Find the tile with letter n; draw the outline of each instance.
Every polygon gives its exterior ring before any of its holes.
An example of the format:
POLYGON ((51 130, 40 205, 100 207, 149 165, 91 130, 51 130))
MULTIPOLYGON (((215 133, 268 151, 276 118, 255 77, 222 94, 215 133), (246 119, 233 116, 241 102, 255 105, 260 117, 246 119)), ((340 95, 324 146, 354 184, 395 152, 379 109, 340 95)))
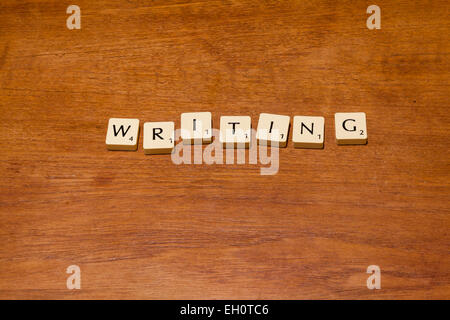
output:
POLYGON ((174 122, 144 122, 143 144, 144 154, 170 154, 174 147, 174 122))
POLYGON ((336 138, 337 144, 342 145, 357 145, 366 144, 368 140, 366 120, 366 114, 363 112, 356 112, 352 113, 335 113, 335 124, 336 138))
POLYGON ((286 147, 290 123, 290 116, 271 114, 265 113, 261 113, 259 118, 256 137, 259 145, 275 146, 282 147, 286 147))
POLYGON ((324 145, 324 118, 319 116, 294 116, 293 127, 293 138, 294 148, 303 148, 318 149, 322 149, 324 145))
POLYGON ((112 150, 133 151, 137 150, 139 134, 139 119, 112 118, 109 119, 109 120, 106 138, 106 145, 108 150, 112 150))

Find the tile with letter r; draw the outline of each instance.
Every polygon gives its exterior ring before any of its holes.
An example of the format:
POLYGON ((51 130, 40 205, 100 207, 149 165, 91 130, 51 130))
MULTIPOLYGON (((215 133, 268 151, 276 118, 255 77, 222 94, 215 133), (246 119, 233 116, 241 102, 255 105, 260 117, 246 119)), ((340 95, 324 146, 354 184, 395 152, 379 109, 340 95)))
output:
POLYGON ((112 150, 133 151, 137 150, 139 134, 139 119, 112 118, 109 119, 109 120, 106 138, 106 145, 108 150, 112 150))
POLYGON ((190 113, 181 113, 181 136, 184 144, 208 144, 212 142, 212 117, 211 112, 194 112, 190 113))
POLYGON ((219 139, 225 148, 235 148, 240 149, 249 148, 251 140, 251 118, 248 116, 221 116, 220 121, 220 134, 219 139))
POLYGON ((366 114, 363 112, 355 112, 351 113, 335 113, 335 124, 336 138, 337 144, 342 145, 355 145, 366 144, 368 140, 366 120, 366 114))
POLYGON ((294 148, 304 148, 319 149, 323 148, 324 144, 324 118, 319 116, 294 116, 293 127, 293 138, 294 148))
POLYGON ((271 114, 265 113, 261 113, 259 118, 256 137, 259 145, 264 145, 271 146, 286 147, 287 143, 289 129, 290 123, 290 116, 271 114))
POLYGON ((144 122, 143 144, 144 154, 170 154, 174 147, 174 122, 144 122))

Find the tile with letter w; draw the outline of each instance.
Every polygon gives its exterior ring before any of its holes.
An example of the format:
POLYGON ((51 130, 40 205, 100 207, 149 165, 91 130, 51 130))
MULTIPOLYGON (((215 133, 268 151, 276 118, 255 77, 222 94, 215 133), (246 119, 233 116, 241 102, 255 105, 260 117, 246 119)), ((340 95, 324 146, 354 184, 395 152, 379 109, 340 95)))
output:
POLYGON ((112 150, 133 151, 137 150, 139 133, 139 119, 110 118, 109 120, 107 133, 106 138, 106 145, 108 150, 112 150))

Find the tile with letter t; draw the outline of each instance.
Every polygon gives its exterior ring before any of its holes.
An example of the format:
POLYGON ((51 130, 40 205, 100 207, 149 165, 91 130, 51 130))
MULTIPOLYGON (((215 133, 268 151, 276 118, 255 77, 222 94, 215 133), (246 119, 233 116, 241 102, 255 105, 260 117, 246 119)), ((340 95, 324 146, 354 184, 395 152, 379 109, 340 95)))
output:
POLYGON ((259 118, 256 137, 258 142, 258 144, 271 146, 286 147, 289 129, 290 121, 290 117, 288 116, 271 114, 265 113, 261 113, 259 118))
POLYGON ((249 148, 251 140, 251 118, 248 116, 222 116, 220 119, 220 134, 219 139, 225 148, 236 148, 240 149, 249 148))
POLYGON ((143 144, 144 154, 170 154, 174 147, 174 122, 144 122, 143 144))
POLYGON ((342 145, 349 145, 366 144, 368 140, 366 120, 366 114, 363 112, 356 112, 352 113, 335 113, 335 124, 336 138, 337 144, 342 145))
POLYGON ((139 134, 139 119, 112 118, 109 119, 109 120, 106 138, 106 145, 108 150, 112 150, 133 151, 137 150, 139 134))
POLYGON ((184 144, 208 144, 212 142, 212 117, 211 112, 195 112, 191 113, 181 113, 181 136, 184 144))
POLYGON ((319 116, 294 116, 293 127, 293 142, 295 148, 301 148, 322 149, 324 145, 324 118, 319 116))

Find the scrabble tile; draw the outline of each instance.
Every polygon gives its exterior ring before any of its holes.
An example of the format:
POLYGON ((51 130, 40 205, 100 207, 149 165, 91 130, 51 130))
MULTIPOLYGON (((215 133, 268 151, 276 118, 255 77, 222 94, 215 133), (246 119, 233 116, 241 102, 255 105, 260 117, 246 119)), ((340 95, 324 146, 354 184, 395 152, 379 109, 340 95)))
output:
POLYGON ((361 112, 355 113, 335 113, 335 127, 337 144, 341 145, 360 144, 366 144, 368 140, 367 131, 366 121, 366 117, 365 113, 361 112))
POLYGON ((181 113, 181 135, 184 144, 208 144, 212 142, 212 117, 211 112, 196 112, 192 113, 181 113))
POLYGON ((288 116, 271 114, 265 113, 261 113, 259 118, 256 137, 259 145, 266 145, 270 146, 275 144, 279 147, 286 147, 289 129, 290 121, 290 117, 288 116))
POLYGON ((112 150, 133 151, 137 150, 139 134, 139 119, 112 118, 109 119, 109 120, 106 138, 106 145, 108 150, 112 150))
POLYGON ((324 144, 324 118, 315 116, 294 116, 293 129, 293 142, 295 148, 306 148, 319 149, 323 148, 324 144))
POLYGON ((145 154, 170 154, 174 147, 174 122, 144 122, 143 146, 145 154))
POLYGON ((219 138, 221 142, 225 148, 237 148, 241 149, 245 148, 249 148, 251 140, 251 118, 248 116, 222 116, 220 119, 220 134, 219 138))

